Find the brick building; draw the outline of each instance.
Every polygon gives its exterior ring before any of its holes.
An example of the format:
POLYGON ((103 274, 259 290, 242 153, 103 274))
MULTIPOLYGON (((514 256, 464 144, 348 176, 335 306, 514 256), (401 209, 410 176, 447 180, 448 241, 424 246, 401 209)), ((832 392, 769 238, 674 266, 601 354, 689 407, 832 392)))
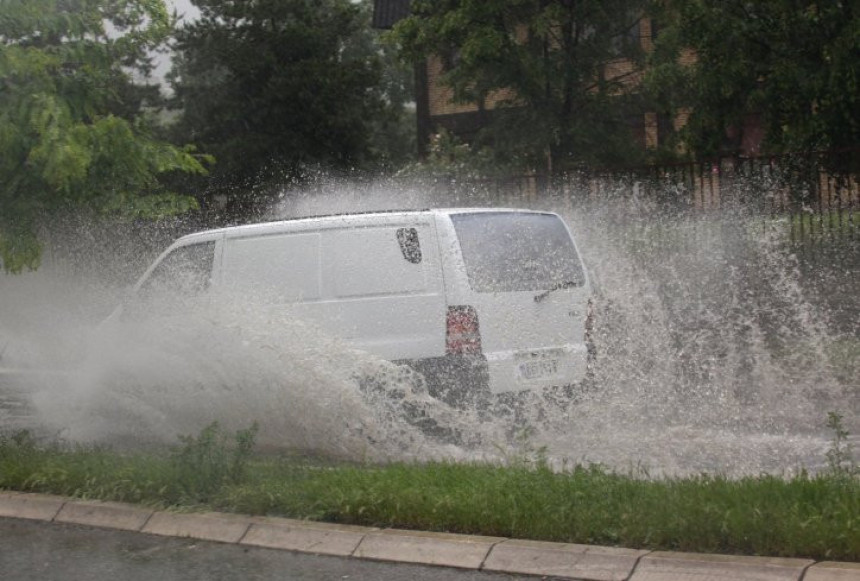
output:
MULTIPOLYGON (((452 90, 444 85, 440 80, 445 68, 445 58, 433 57, 415 64, 415 97, 417 120, 417 141, 420 156, 426 154, 431 136, 443 129, 467 141, 489 122, 498 103, 511 97, 510 91, 498 91, 492 94, 482 103, 454 103, 452 90)), ((633 138, 644 148, 654 148, 665 143, 669 134, 681 128, 687 120, 688 112, 682 111, 673 118, 652 112, 632 112, 624 116, 633 138)), ((759 118, 751 114, 740 127, 730 128, 724 137, 723 149, 730 154, 753 155, 760 153, 763 131, 759 118)), ((410 0, 374 0, 373 27, 388 30, 410 13, 410 0)), ((629 60, 619 59, 608 64, 607 77, 625 77, 624 85, 634 90, 641 79, 641 74, 634 70, 636 65, 629 60)), ((644 51, 651 51, 658 27, 648 18, 641 18, 629 33, 644 51)), ((686 50, 682 55, 682 62, 695 63, 695 54, 686 50)))

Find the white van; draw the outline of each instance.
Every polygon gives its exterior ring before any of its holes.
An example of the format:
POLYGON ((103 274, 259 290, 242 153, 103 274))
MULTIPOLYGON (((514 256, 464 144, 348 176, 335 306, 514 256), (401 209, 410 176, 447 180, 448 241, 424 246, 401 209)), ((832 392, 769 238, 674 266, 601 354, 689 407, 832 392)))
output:
POLYGON ((182 293, 198 293, 216 289, 254 293, 272 303, 282 305, 354 347, 390 361, 407 364, 425 376, 431 394, 452 404, 468 403, 481 394, 497 394, 576 384, 585 378, 588 364, 587 328, 590 314, 590 284, 570 231, 558 214, 514 209, 439 209, 314 217, 210 230, 186 236, 173 243, 148 269, 134 288, 139 295, 158 285, 182 293))

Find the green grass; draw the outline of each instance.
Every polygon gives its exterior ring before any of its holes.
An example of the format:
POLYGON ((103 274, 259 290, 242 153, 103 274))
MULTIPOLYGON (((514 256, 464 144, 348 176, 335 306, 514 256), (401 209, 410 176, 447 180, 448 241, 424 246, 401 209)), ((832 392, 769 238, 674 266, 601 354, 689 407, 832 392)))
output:
POLYGON ((651 479, 615 473, 598 466, 577 466, 563 472, 553 472, 539 461, 511 466, 437 462, 423 464, 335 465, 294 458, 251 456, 252 430, 239 433, 234 440, 212 425, 197 437, 184 438, 180 447, 170 453, 124 454, 100 448, 54 444, 40 445, 24 434, 0 437, 0 488, 140 503, 182 509, 205 509, 356 524, 653 549, 860 561, 860 482, 855 473, 834 469, 818 475, 803 474, 787 479, 774 476, 734 479, 709 474, 691 478, 651 479))

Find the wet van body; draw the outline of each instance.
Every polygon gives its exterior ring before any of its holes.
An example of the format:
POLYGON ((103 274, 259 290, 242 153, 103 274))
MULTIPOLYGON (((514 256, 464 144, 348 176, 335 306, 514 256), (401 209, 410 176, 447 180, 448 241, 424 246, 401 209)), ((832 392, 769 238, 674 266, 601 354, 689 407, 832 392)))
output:
POLYGON ((135 288, 137 295, 146 295, 152 287, 163 286, 180 293, 238 292, 286 309, 355 347, 387 360, 407 364, 424 375, 433 394, 452 403, 467 401, 475 394, 512 392, 579 383, 587 369, 586 322, 590 293, 589 282, 571 234, 561 218, 553 213, 499 209, 442 209, 436 210, 327 216, 226 228, 189 235, 178 240, 148 269, 135 288))

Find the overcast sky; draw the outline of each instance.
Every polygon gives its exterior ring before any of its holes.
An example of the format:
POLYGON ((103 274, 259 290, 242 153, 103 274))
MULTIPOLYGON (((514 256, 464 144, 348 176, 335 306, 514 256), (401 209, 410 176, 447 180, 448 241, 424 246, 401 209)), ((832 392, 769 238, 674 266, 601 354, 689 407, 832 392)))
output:
POLYGON ((169 9, 174 7, 179 15, 179 16, 183 16, 187 19, 190 18, 194 18, 199 14, 199 10, 191 4, 190 0, 166 0, 169 9))
MULTIPOLYGON (((195 18, 199 15, 199 11, 196 7, 192 5, 190 0, 165 0, 167 7, 171 12, 175 9, 181 22, 186 22, 195 18)), ((156 56, 156 69, 153 76, 156 81, 164 84, 164 77, 170 68, 170 54, 162 54, 156 56)), ((161 89, 168 89, 164 85, 161 89)))

